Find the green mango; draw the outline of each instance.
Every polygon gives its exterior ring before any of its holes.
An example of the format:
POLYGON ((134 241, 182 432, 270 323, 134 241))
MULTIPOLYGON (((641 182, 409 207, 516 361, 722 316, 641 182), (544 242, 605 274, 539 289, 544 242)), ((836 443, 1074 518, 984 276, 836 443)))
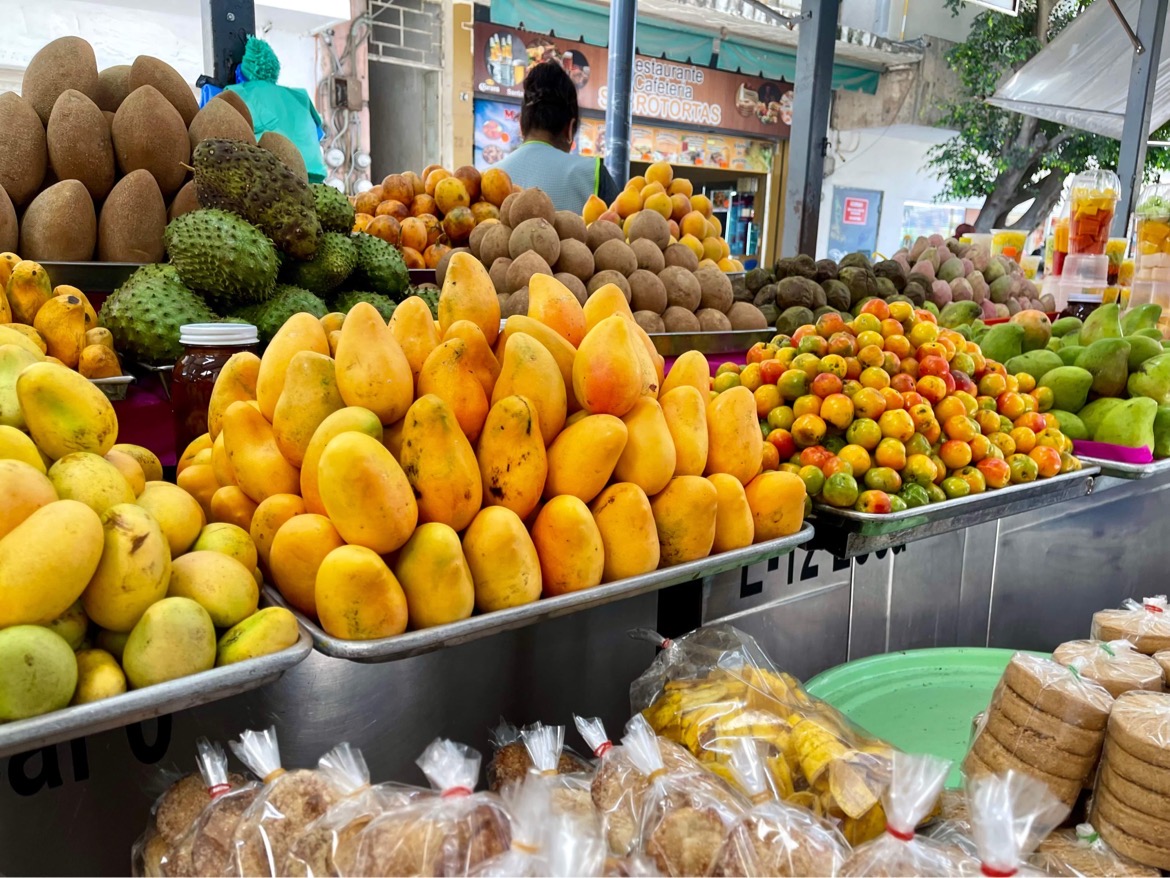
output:
POLYGON ((1048 351, 1059 352, 1062 346, 1062 339, 1053 335, 1045 346, 1048 351))
POLYGON ((1088 342, 1082 342, 1080 336, 1079 330, 1070 333, 1062 337, 1062 348, 1072 346, 1087 346, 1088 342))
POLYGON ((1089 403, 1076 413, 1084 425, 1090 439, 1095 439, 1097 430, 1103 420, 1116 406, 1125 401, 1115 397, 1105 397, 1089 403))
POLYGON ((1147 303, 1128 310, 1122 317, 1121 322, 1122 330, 1124 335, 1130 335, 1141 329, 1155 328, 1163 310, 1158 303, 1147 303))
POLYGON ((1149 398, 1159 405, 1170 405, 1170 352, 1164 352, 1143 362, 1137 371, 1130 375, 1127 386, 1130 396, 1149 398))
POLYGON ((1127 336, 1125 340, 1131 345, 1128 360, 1128 368, 1131 373, 1135 371, 1147 360, 1164 352, 1160 342, 1144 335, 1134 334, 1136 335, 1127 336))
POLYGON ((1022 346, 1024 335, 1024 328, 1017 324, 1005 323, 991 327, 981 341, 980 346, 985 358, 1004 364, 1009 360, 1022 354, 1022 346))
POLYGON ((1107 397, 1120 396, 1124 391, 1129 373, 1128 362, 1130 347, 1129 342, 1122 338, 1103 338, 1091 343, 1078 358, 1075 365, 1088 371, 1093 374, 1092 392, 1098 396, 1107 397))
POLYGON ((1148 337, 1160 343, 1165 339, 1161 331, 1156 327, 1154 328, 1145 328, 1139 329, 1129 335, 1148 337))
POLYGON ((939 315, 939 325, 946 328, 956 328, 962 325, 969 324, 982 314, 981 306, 973 301, 967 300, 965 301, 954 301, 949 303, 942 308, 939 315))
POLYGON ((1162 344, 1163 349, 1170 349, 1170 339, 1164 339, 1161 344, 1162 344))
POLYGON ((1095 441, 1135 448, 1146 447, 1153 449, 1155 445, 1154 423, 1159 405, 1151 399, 1139 397, 1133 399, 1123 400, 1104 417, 1094 435, 1095 441))
POLYGON ((1170 457, 1170 406, 1158 406, 1154 422, 1154 457, 1159 458, 1170 457))
POLYGON ((1121 338, 1123 334, 1120 321, 1120 305, 1116 302, 1101 305, 1091 312, 1085 322, 1080 332, 1081 344, 1090 345, 1095 341, 1105 338, 1121 338))
POLYGON ((1064 364, 1070 366, 1075 364, 1080 355, 1086 348, 1079 345, 1069 345, 1065 344, 1058 353, 1064 364))
POLYGON ((929 311, 937 317, 938 317, 940 313, 938 306, 934 302, 930 301, 926 301, 923 307, 929 311))
POLYGON ((1031 375, 1038 381, 1046 372, 1064 365, 1063 361, 1058 353, 1044 349, 1040 349, 1027 352, 1011 359, 1004 364, 1009 374, 1014 375, 1025 373, 1031 375))
POLYGON ((1051 388, 1054 396, 1053 408, 1074 412, 1078 411, 1084 406, 1093 382, 1093 375, 1085 369, 1075 366, 1061 366, 1050 370, 1037 382, 1037 386, 1051 388))
POLYGON ((954 329, 958 332, 967 340, 971 340, 972 336, 972 330, 970 325, 966 324, 962 324, 954 329))
POLYGON ((1087 430, 1082 420, 1075 414, 1064 410, 1052 409, 1049 413, 1054 415, 1058 421, 1060 430, 1069 438, 1075 440, 1083 440, 1089 438, 1087 430))
POLYGON ((1079 331, 1082 326, 1081 318, 1071 317, 1061 317, 1052 323, 1052 334, 1056 337, 1063 337, 1071 333, 1079 331))

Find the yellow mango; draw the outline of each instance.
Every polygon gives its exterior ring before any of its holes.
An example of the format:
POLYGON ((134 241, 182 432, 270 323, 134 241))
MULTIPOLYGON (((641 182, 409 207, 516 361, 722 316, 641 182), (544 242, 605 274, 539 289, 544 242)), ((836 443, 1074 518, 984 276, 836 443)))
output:
POLYGON ((761 542, 795 534, 802 526, 804 513, 806 490, 803 480, 793 472, 767 471, 759 474, 748 483, 745 490, 746 498, 754 519, 754 542, 761 542))
POLYGON ((6 287, 9 280, 16 265, 22 261, 19 255, 11 252, 0 253, 0 284, 6 287))
POLYGON ((0 497, 4 498, 0 506, 0 540, 37 510, 58 500, 54 486, 44 473, 43 464, 40 470, 22 461, 6 459, 0 461, 0 497))
POLYGON ((294 645, 299 638, 299 627, 295 616, 288 610, 282 607, 266 607, 259 610, 224 633, 217 643, 216 666, 219 667, 279 652, 294 645))
POLYGON ((553 498, 542 507, 532 528, 532 538, 540 560, 544 596, 555 596, 596 586, 603 581, 605 555, 601 533, 588 507, 578 497, 564 495, 553 498))
POLYGON ((81 351, 78 363, 76 368, 83 377, 95 379, 118 377, 122 375, 122 368, 117 356, 113 349, 103 345, 87 344, 81 351))
MULTIPOLYGON (((178 473, 176 480, 177 485, 192 496, 199 503, 205 519, 210 520, 212 515, 211 500, 220 487, 219 483, 215 476, 214 470, 210 463, 195 463, 178 473)), ((210 448, 205 452, 200 452, 210 454, 210 448)))
POLYGON ((405 423, 405 418, 392 424, 383 426, 381 432, 381 440, 383 444, 391 453, 397 459, 399 459, 402 451, 402 436, 405 423))
POLYGON ((25 463, 42 473, 46 472, 45 463, 35 445, 28 435, 14 427, 0 424, 0 460, 13 460, 25 463))
MULTIPOLYGON (((65 295, 77 297, 83 306, 85 327, 87 331, 99 329, 97 314, 86 294, 76 286, 62 284, 55 286, 52 290, 52 296, 57 297, 65 295)), ((112 333, 110 345, 112 348, 112 333)))
POLYGON ((293 494, 277 494, 271 496, 258 505, 252 517, 249 532, 256 549, 260 564, 264 570, 268 568, 272 543, 279 528, 290 519, 307 511, 304 499, 293 494))
POLYGON ((440 295, 438 309, 438 320, 440 331, 443 335, 454 322, 464 319, 471 321, 480 327, 489 345, 494 344, 499 333, 500 309, 497 295, 486 267, 469 252, 455 252, 449 262, 440 295))
POLYGON ((384 560, 375 552, 365 547, 346 545, 331 551, 319 567, 316 580, 316 605, 322 628, 332 636, 348 640, 367 640, 393 636, 405 632, 408 620, 407 599, 399 582, 384 560))
POLYGON ((145 489, 146 478, 141 466, 135 458, 130 455, 113 448, 104 456, 106 461, 114 465, 130 485, 136 497, 145 489))
POLYGON ((53 296, 51 283, 47 271, 36 262, 25 260, 14 265, 5 290, 14 321, 32 326, 38 311, 53 296))
POLYGON ((82 594, 98 566, 103 550, 103 529, 100 516, 85 504, 71 500, 60 500, 49 503, 34 511, 0 540, 0 628, 21 624, 47 624, 64 613, 82 594))
POLYGON ((114 656, 102 649, 85 649, 77 652, 76 657, 78 680, 71 704, 85 704, 95 702, 127 692, 127 681, 125 675, 114 656))
POLYGON ((80 649, 88 634, 90 621, 86 614, 80 600, 73 603, 67 611, 45 626, 50 630, 62 637, 69 645, 71 649, 76 650, 80 649))
POLYGON ((414 378, 410 365, 397 340, 376 309, 367 303, 359 303, 347 315, 337 347, 335 369, 338 389, 346 405, 364 407, 374 412, 384 425, 402 419, 414 398, 414 378))
POLYGON ((642 361, 638 352, 640 344, 632 329, 632 322, 618 314, 607 318, 589 331, 578 350, 573 367, 573 387, 575 395, 583 408, 593 414, 610 414, 620 417, 627 413, 643 394, 643 378, 642 361))
POLYGON ((160 460, 153 452, 143 446, 127 443, 116 443, 111 450, 129 455, 137 461, 143 472, 145 482, 156 481, 163 479, 163 468, 160 460))
POLYGON ((259 595, 259 588, 251 570, 232 557, 217 551, 200 550, 190 552, 173 561, 167 593, 167 597, 184 597, 196 601, 207 611, 216 627, 228 628, 241 622, 257 610, 259 595))
POLYGON ((707 557, 711 552, 715 537, 718 506, 718 491, 710 481, 698 476, 681 476, 672 480, 665 490, 650 499, 661 550, 660 566, 667 567, 707 557))
POLYGON ((340 330, 334 330, 328 334, 329 355, 335 359, 337 355, 337 349, 340 342, 341 334, 340 330))
POLYGON ((706 466, 709 440, 707 428, 707 397, 690 385, 681 385, 661 396, 660 403, 675 449, 675 475, 702 475, 706 466))
POLYGON ((104 346, 113 350, 115 346, 112 334, 108 328, 96 326, 91 328, 87 329, 85 337, 86 346, 97 345, 104 346))
POLYGON ((195 463, 196 457, 204 450, 211 451, 213 447, 213 441, 209 433, 205 433, 191 441, 185 449, 177 462, 176 471, 176 475, 181 474, 186 467, 195 463))
POLYGON ((83 606, 88 617, 102 627, 111 631, 126 632, 131 630, 149 606, 166 596, 172 565, 169 544, 158 523, 147 510, 135 504, 130 503, 111 506, 102 516, 104 547, 100 561, 82 596, 83 606))
POLYGON ((533 602, 541 596, 542 588, 540 561, 531 538, 521 518, 504 506, 489 506, 479 512, 463 536, 462 547, 474 584, 476 609, 482 613, 519 606, 533 602))
POLYGON ((586 320, 586 336, 599 324, 604 320, 612 316, 622 316, 632 322, 634 317, 624 292, 616 284, 605 284, 589 296, 583 308, 583 313, 586 320))
POLYGON ((226 523, 246 530, 250 529, 252 518, 259 505, 240 489, 237 485, 225 485, 216 490, 210 499, 211 523, 226 523))
POLYGON ((544 496, 549 499, 558 495, 572 495, 588 503, 598 495, 609 481, 628 441, 628 429, 620 418, 605 414, 587 416, 563 430, 548 450, 548 475, 544 488, 544 496))
POLYGON ((655 521, 648 497, 639 485, 629 482, 618 482, 606 488, 589 506, 602 539, 604 554, 603 582, 611 582, 657 570, 660 558, 660 550, 655 521))
POLYGON ((46 359, 47 345, 42 336, 32 326, 18 323, 8 323, 0 325, 0 344, 14 345, 22 348, 35 356, 38 361, 46 359))
POLYGON ((241 489, 257 504, 269 496, 279 493, 296 493, 299 489, 300 478, 299 470, 285 459, 277 446, 272 426, 257 409, 245 402, 237 402, 230 405, 224 415, 222 433, 228 459, 241 489))
POLYGON ((411 629, 422 629, 470 618, 475 606, 475 592, 472 576, 457 533, 447 525, 433 522, 420 525, 398 554, 394 568, 394 572, 405 594, 411 629))
POLYGON ((763 444, 753 393, 745 387, 738 386, 721 393, 709 402, 707 409, 708 453, 705 474, 726 473, 736 477, 745 485, 755 477, 761 467, 763 444))
POLYGON ((409 363, 412 374, 416 380, 427 357, 441 341, 430 311, 425 302, 417 296, 410 296, 402 301, 395 309, 388 324, 391 333, 397 341, 409 363))
POLYGON ((690 385, 700 392, 703 398, 707 399, 710 389, 711 371, 706 357, 700 351, 687 351, 678 357, 665 377, 661 387, 660 398, 679 386, 690 385))
POLYGON ((335 437, 328 444, 319 459, 319 490, 329 518, 347 543, 366 546, 379 554, 385 554, 402 546, 414 530, 418 519, 418 508, 411 485, 398 463, 380 441, 362 433, 346 432, 335 437))
POLYGON ((191 464, 201 464, 212 465, 213 461, 213 445, 209 445, 207 448, 200 451, 191 459, 191 464))
POLYGON ((717 512, 715 536, 712 551, 718 553, 746 547, 754 542, 754 518, 748 502, 744 486, 734 477, 724 473, 717 473, 707 477, 717 490, 717 512))
POLYGON ((0 324, 6 324, 14 321, 11 308, 8 302, 6 290, 3 284, 0 284, 0 324))
POLYGON ((215 627, 207 611, 196 601, 183 597, 167 597, 148 608, 127 638, 122 655, 122 664, 128 681, 132 688, 138 689, 208 670, 214 666, 216 647, 215 627))
POLYGON ((448 327, 442 340, 446 341, 453 338, 461 338, 467 346, 467 361, 483 387, 486 397, 491 398, 497 380, 501 370, 501 366, 478 325, 468 320, 458 320, 448 327))
MULTIPOLYGON (((327 338, 319 320, 309 313, 302 312, 293 315, 274 335, 263 354, 256 378, 256 400, 265 419, 271 422, 286 379, 289 364, 296 353, 307 350, 328 356, 330 351, 327 338)), ((225 419, 227 410, 235 403, 229 403, 224 409, 225 419)))
POLYGON ((554 359, 547 349, 535 339, 523 333, 516 333, 509 338, 492 398, 493 405, 504 397, 515 395, 523 396, 533 403, 538 416, 539 427, 546 446, 554 440, 563 427, 567 412, 566 389, 554 359))
POLYGON ((583 339, 586 331, 586 319, 584 310, 574 294, 562 283, 554 277, 537 273, 529 281, 529 300, 527 316, 551 328, 575 347, 579 345, 583 339))
POLYGON ((30 434, 40 450, 54 460, 73 452, 82 451, 104 455, 117 440, 118 424, 113 407, 102 391, 76 372, 62 366, 45 362, 28 365, 19 375, 16 382, 17 395, 30 434))
POLYGON ((230 357, 219 374, 213 387, 208 409, 207 420, 208 432, 212 440, 218 437, 222 429, 223 416, 229 406, 235 402, 244 402, 256 399, 257 384, 261 363, 260 357, 250 351, 240 351, 230 357))
POLYGON ((461 431, 453 413, 447 404, 437 396, 429 394, 419 397, 407 412, 402 433, 402 448, 398 459, 415 493, 419 522, 441 522, 460 532, 468 526, 482 505, 482 485, 476 456, 470 444, 461 431))
POLYGON ((33 325, 45 340, 48 354, 57 358, 70 368, 77 368, 82 350, 85 346, 86 320, 84 307, 79 297, 70 295, 59 295, 48 300, 38 309, 33 325))
POLYGON ((650 496, 664 489, 674 475, 676 456, 673 440, 661 407, 656 400, 642 396, 622 419, 627 428, 627 441, 614 469, 613 476, 616 481, 634 483, 650 496))
POLYGON ((48 470, 47 475, 59 498, 77 500, 89 506, 100 516, 110 507, 120 503, 134 503, 135 495, 130 485, 115 466, 96 454, 77 452, 63 457, 53 463, 48 470))
POLYGON ((285 458, 296 467, 302 467, 309 442, 321 422, 331 414, 344 408, 345 404, 338 389, 333 360, 329 357, 310 351, 302 351, 295 355, 289 364, 285 385, 277 404, 272 423, 273 433, 278 447, 285 458))
POLYGON ((192 551, 216 551, 234 558, 242 564, 246 569, 251 570, 257 566, 258 560, 257 550, 248 530, 229 522, 214 522, 206 525, 192 547, 192 551))
POLYGON ((211 463, 218 482, 221 486, 238 486, 238 481, 227 454, 225 438, 222 431, 212 445, 211 463))
POLYGON ((428 357, 418 377, 418 395, 435 394, 441 398, 450 406, 464 433, 471 442, 475 442, 481 431, 489 409, 489 400, 472 367, 471 358, 466 342, 459 338, 453 338, 438 345, 428 357))
POLYGON ((197 499, 179 486, 161 481, 150 481, 135 502, 149 512, 158 523, 167 541, 172 559, 179 556, 191 548, 207 520, 197 499))
POLYGON ((345 543, 330 519, 323 515, 305 513, 288 519, 277 529, 270 548, 268 565, 270 578, 286 601, 296 609, 311 617, 316 616, 315 587, 318 568, 328 554, 345 543))
POLYGON ((477 456, 482 485, 482 502, 489 506, 503 506, 525 519, 536 507, 544 490, 548 469, 546 451, 535 406, 528 398, 510 395, 501 399, 491 408, 477 446, 477 456))
POLYGON ((327 416, 318 426, 308 444, 300 474, 300 493, 304 500, 306 510, 319 514, 326 513, 318 489, 318 468, 320 456, 331 439, 344 432, 359 432, 376 439, 382 439, 383 428, 379 418, 374 412, 359 406, 348 406, 327 416))
POLYGON ((7 344, 0 337, 0 425, 22 430, 26 427, 24 415, 19 402, 16 386, 18 376, 26 367, 43 360, 43 356, 38 352, 34 353, 19 345, 7 344))
POLYGON ((566 388, 568 410, 572 412, 581 409, 573 390, 573 365, 576 355, 576 348, 551 328, 525 315, 513 315, 507 319, 504 328, 497 343, 497 354, 502 356, 511 335, 520 332, 528 335, 540 342, 552 355, 557 364, 566 388))
POLYGON ((17 332, 33 345, 43 354, 48 355, 48 344, 43 334, 36 328, 31 325, 19 323, 10 323, 2 325, 4 330, 11 332, 17 332))
POLYGON ((346 314, 340 312, 330 312, 319 319, 323 329, 327 336, 333 332, 339 332, 344 322, 346 314))
POLYGON ((643 382, 642 395, 657 399, 663 379, 665 360, 657 351, 652 340, 642 327, 631 319, 631 327, 639 344, 634 347, 639 360, 643 382))

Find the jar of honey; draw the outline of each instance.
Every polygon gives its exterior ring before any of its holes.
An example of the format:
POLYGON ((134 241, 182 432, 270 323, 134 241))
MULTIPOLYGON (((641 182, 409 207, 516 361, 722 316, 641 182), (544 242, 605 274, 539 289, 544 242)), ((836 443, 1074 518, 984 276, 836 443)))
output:
POLYGON ((190 442, 208 431, 207 416, 212 391, 219 373, 234 354, 244 352, 260 353, 257 328, 249 324, 229 323, 190 324, 180 327, 180 339, 184 349, 172 372, 171 395, 175 426, 177 450, 180 455, 190 442))

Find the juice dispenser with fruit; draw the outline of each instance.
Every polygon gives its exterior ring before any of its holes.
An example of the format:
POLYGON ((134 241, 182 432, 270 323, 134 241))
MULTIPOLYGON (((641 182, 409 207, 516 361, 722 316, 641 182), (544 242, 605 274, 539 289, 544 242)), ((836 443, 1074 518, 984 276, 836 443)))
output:
POLYGON ((1131 301, 1132 306, 1157 301, 1165 309, 1170 307, 1170 185, 1157 184, 1144 187, 1135 214, 1135 261, 1131 301))
POLYGON ((1115 212, 1120 189, 1120 181, 1113 171, 1094 169, 1079 173, 1073 180, 1070 198, 1069 254, 1082 255, 1105 255, 1111 225, 1115 212))
POLYGON ((1118 285, 1120 272, 1129 243, 1127 238, 1109 238, 1106 245, 1106 255, 1108 259, 1108 268, 1107 272, 1108 284, 1112 286, 1118 285))

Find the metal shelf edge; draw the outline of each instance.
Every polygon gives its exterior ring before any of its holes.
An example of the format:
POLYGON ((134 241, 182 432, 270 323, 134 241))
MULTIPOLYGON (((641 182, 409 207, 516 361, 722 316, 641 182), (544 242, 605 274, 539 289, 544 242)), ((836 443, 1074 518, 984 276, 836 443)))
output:
POLYGON ((1147 464, 1134 464, 1087 456, 1077 455, 1082 462, 1099 468, 1101 475, 1120 479, 1133 480, 1141 480, 1162 474, 1170 471, 1170 458, 1160 459, 1147 464))

